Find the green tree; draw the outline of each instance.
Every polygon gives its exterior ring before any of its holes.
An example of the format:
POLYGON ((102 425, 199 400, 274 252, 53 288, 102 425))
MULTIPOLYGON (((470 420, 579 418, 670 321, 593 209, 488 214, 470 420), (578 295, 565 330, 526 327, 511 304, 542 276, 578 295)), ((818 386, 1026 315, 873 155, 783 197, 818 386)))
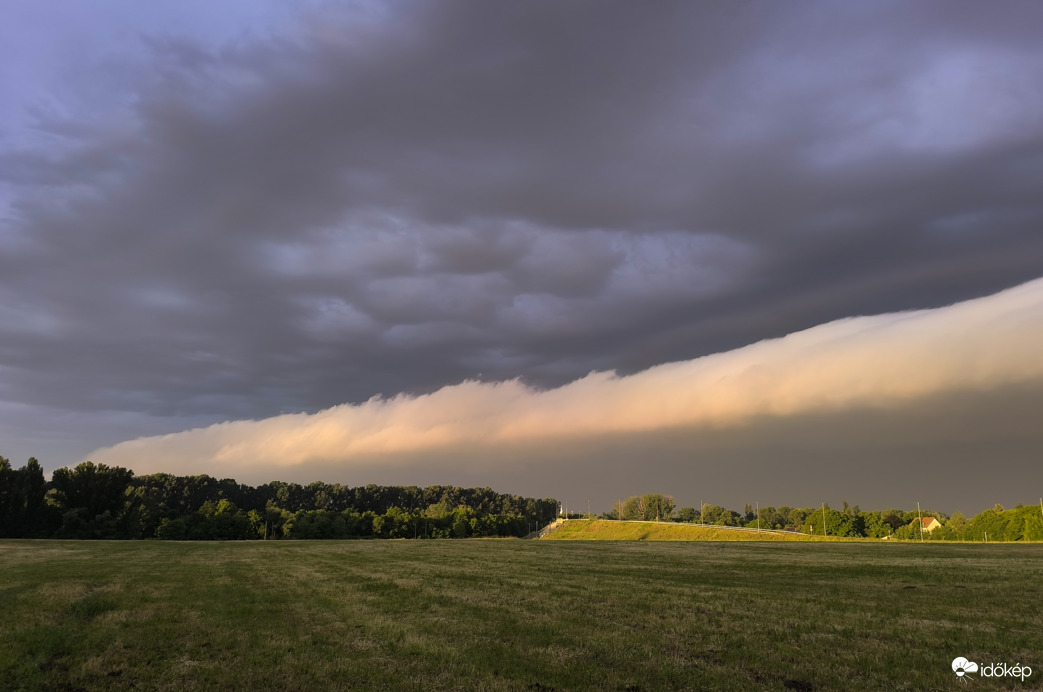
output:
POLYGON ((633 496, 628 498, 623 502, 622 509, 622 518, 625 520, 644 520, 644 509, 639 496, 633 496))
POLYGON ((155 538, 165 540, 185 540, 187 533, 187 528, 183 519, 177 519, 163 518, 156 529, 155 538))
POLYGON ((970 522, 962 513, 957 511, 949 519, 946 523, 945 526, 957 536, 961 536, 970 524, 970 522))
POLYGON ((22 501, 18 496, 18 492, 16 487, 18 479, 18 472, 13 469, 8 459, 0 456, 0 537, 13 537, 17 535, 16 530, 17 518, 20 514, 22 501))
POLYGON ((865 529, 865 536, 873 538, 883 538, 891 535, 894 531, 893 527, 888 523, 884 521, 882 512, 875 511, 862 513, 865 529))
POLYGON ((465 506, 461 506, 455 509, 452 516, 451 531, 451 536, 458 538, 464 538, 470 536, 473 530, 471 520, 475 518, 476 514, 474 510, 465 506))
POLYGON ((720 506, 709 504, 705 504, 702 509, 702 521, 707 524, 727 526, 738 526, 741 517, 738 513, 720 506))
POLYGON ((26 465, 17 470, 12 468, 8 459, 0 457, 0 537, 42 537, 47 535, 49 531, 48 507, 45 502, 46 484, 41 466, 34 457, 30 457, 26 465))
POLYGON ((785 516, 771 506, 760 508, 760 527, 763 529, 781 529, 785 527, 785 516))
POLYGON ((623 503, 622 512, 623 519, 648 521, 661 520, 669 520, 675 508, 675 503, 673 497, 655 493, 651 493, 640 496, 634 496, 629 498, 623 503))
POLYGON ((806 533, 813 533, 817 535, 823 535, 822 519, 825 519, 825 535, 841 537, 865 537, 865 524, 863 515, 854 516, 850 513, 831 509, 827 505, 824 510, 820 509, 808 515, 807 522, 802 531, 806 533))
POLYGON ((896 510, 892 509, 882 513, 882 522, 890 527, 892 532, 896 532, 898 529, 907 524, 907 522, 904 517, 904 513, 900 510, 896 510))
POLYGON ((903 540, 920 540, 921 536, 920 528, 917 521, 913 521, 898 528, 894 533, 895 538, 903 540))
POLYGON ((694 522, 698 516, 698 511, 693 507, 682 507, 678 510, 676 519, 680 522, 689 523, 694 522))
POLYGON ((133 476, 132 470, 120 467, 110 467, 88 461, 77 465, 74 469, 58 468, 52 475, 53 499, 64 515, 62 534, 71 537, 100 537, 114 538, 121 537, 118 519, 124 507, 124 494, 133 476))
POLYGON ((986 510, 973 518, 963 532, 965 539, 979 541, 987 538, 989 542, 1033 540, 1043 540, 1043 520, 1038 506, 1030 505, 1007 510, 994 508, 986 510))
POLYGON ((673 497, 656 493, 644 496, 646 505, 648 509, 649 518, 661 521, 666 521, 671 518, 676 505, 673 497))

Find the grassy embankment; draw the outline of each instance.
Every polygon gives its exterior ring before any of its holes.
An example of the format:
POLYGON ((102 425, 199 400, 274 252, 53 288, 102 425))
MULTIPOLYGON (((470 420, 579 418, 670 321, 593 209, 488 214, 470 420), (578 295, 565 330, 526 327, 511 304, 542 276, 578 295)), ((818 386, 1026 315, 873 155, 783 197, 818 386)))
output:
POLYGON ((771 531, 756 531, 731 527, 712 527, 662 522, 642 522, 599 520, 581 520, 571 519, 546 535, 543 540, 672 541, 832 541, 842 540, 833 537, 813 536, 793 532, 771 531))
POLYGON ((0 541, 0 689, 259 689, 532 689, 899 690, 956 689, 952 658, 1029 664, 1036 670, 1026 683, 975 679, 974 689, 1037 689, 1043 675, 1039 633, 1043 627, 1043 545, 936 545, 869 543, 688 543, 463 540, 457 541, 302 541, 225 543, 0 541))

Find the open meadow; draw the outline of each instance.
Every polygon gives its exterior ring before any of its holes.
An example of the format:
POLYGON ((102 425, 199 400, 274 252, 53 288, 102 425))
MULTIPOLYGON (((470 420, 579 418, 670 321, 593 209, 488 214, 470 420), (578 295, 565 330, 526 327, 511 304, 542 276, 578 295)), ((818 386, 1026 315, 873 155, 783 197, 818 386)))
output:
POLYGON ((1039 689, 1043 675, 1043 545, 792 542, 630 542, 502 540, 209 542, 0 540, 0 690, 200 689, 773 690, 964 690, 949 664, 956 658, 1032 666, 1028 680, 975 678, 967 689, 1039 689))
POLYGON ((669 522, 596 520, 570 520, 562 523, 544 536, 544 540, 655 541, 834 541, 841 539, 825 536, 812 536, 796 532, 771 530, 759 531, 752 529, 732 527, 688 524, 669 522))

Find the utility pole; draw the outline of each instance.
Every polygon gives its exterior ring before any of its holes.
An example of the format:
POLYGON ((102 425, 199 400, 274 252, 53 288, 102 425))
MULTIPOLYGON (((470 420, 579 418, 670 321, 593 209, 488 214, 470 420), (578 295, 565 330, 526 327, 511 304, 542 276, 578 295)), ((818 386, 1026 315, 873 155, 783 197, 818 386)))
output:
POLYGON ((824 503, 822 504, 823 524, 823 535, 827 537, 826 522, 826 514, 825 510, 824 503))
POLYGON ((923 528, 922 517, 920 508, 920 504, 918 501, 917 505, 918 509, 918 520, 920 527, 920 534, 921 542, 925 541, 924 540, 923 535, 923 528))
POLYGON ((756 502, 757 518, 757 531, 760 532, 760 524, 759 505, 759 501, 756 502))
POLYGON ((705 524, 704 518, 705 502, 704 500, 701 500, 700 507, 700 524, 705 524))

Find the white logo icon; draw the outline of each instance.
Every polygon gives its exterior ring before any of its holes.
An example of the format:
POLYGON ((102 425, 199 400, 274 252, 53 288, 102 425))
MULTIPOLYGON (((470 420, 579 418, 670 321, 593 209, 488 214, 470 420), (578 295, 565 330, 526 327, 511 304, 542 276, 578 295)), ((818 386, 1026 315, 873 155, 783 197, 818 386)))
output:
POLYGON ((963 657, 956 657, 952 663, 952 669, 958 677, 963 677, 965 674, 978 672, 978 664, 963 657))

